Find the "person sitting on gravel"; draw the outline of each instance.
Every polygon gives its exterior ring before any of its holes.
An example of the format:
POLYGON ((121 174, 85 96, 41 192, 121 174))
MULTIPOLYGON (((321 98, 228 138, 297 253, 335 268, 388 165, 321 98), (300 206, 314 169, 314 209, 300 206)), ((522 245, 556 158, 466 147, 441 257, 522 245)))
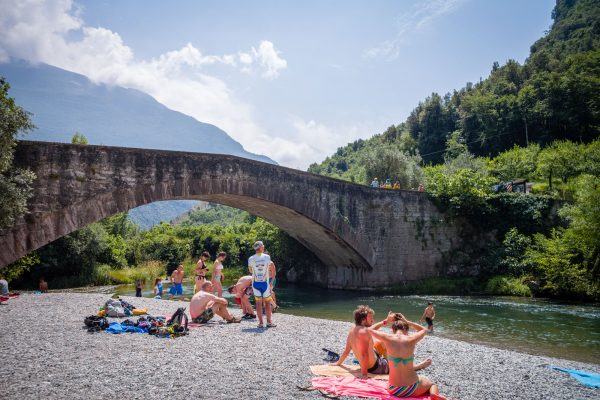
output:
POLYGON ((189 308, 192 320, 196 323, 206 323, 216 314, 223 318, 228 323, 239 323, 240 319, 236 318, 230 314, 227 308, 227 300, 223 298, 218 297, 211 293, 212 287, 212 283, 206 280, 202 285, 201 290, 192 297, 189 308))
POLYGON ((235 303, 239 305, 244 315, 243 315, 242 319, 252 319, 256 317, 249 299, 253 292, 251 287, 252 283, 252 276, 248 275, 247 276, 243 276, 238 280, 236 284, 232 286, 227 289, 229 293, 233 295, 235 303))
POLYGON ((45 281, 43 277, 39 279, 39 291, 42 293, 48 293, 48 285, 47 281, 45 281))
MULTIPOLYGON (((386 320, 373 324, 374 311, 369 307, 365 305, 360 305, 354 312, 355 326, 349 330, 345 349, 337 362, 331 365, 341 365, 349 354, 351 350, 359 362, 361 370, 361 378, 368 378, 368 373, 375 374, 385 374, 389 373, 388 361, 385 356, 386 347, 378 340, 374 340, 369 333, 367 329, 377 330, 398 318, 395 313, 390 312, 386 320)), ((431 360, 428 359, 415 366, 416 369, 421 369, 431 365, 431 360)))
POLYGON ((402 398, 407 397, 416 397, 424 395, 428 395, 435 400, 445 400, 446 398, 439 395, 438 387, 428 378, 422 375, 418 376, 413 365, 415 348, 417 343, 426 336, 427 329, 416 323, 408 321, 402 314, 396 314, 397 318, 390 313, 386 321, 392 324, 392 334, 381 332, 373 327, 367 329, 368 334, 383 342, 388 352, 389 370, 388 392, 393 396, 402 398), (409 335, 409 327, 417 331, 416 333, 409 335))

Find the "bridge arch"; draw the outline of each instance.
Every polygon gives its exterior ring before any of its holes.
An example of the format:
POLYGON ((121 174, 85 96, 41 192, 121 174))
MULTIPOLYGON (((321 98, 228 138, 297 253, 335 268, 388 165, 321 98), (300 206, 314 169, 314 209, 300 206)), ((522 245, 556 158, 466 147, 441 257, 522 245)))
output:
POLYGON ((13 228, 0 232, 0 267, 46 244, 96 221, 141 205, 163 200, 192 199, 214 202, 244 210, 264 218, 285 231, 314 253, 326 265, 326 285, 330 287, 351 288, 379 287, 439 274, 438 263, 450 249, 454 232, 442 223, 443 217, 423 194, 410 191, 379 190, 283 167, 233 156, 142 149, 20 141, 15 152, 15 166, 31 168, 37 175, 33 198, 29 201, 30 213, 17 221, 13 228))

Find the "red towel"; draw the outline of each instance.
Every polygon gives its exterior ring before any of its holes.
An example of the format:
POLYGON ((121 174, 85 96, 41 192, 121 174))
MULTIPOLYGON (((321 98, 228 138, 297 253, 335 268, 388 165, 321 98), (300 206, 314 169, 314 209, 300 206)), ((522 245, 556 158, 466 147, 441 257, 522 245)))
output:
MULTIPOLYGON (((379 399, 384 400, 397 400, 399 397, 390 396, 388 392, 388 383, 384 381, 372 379, 361 379, 354 377, 318 377, 311 380, 313 387, 323 390, 336 395, 340 395, 379 399)), ((420 396, 416 397, 405 398, 411 400, 431 400, 430 396, 420 396)))

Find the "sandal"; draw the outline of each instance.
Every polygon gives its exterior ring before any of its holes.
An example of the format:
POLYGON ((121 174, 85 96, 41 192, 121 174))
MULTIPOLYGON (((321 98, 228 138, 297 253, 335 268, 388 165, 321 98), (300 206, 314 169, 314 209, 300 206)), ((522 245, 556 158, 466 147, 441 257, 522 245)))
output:
POLYGON ((263 327, 264 329, 264 325, 261 323, 259 323, 257 327, 258 328, 262 329, 263 327))
POLYGON ((272 323, 267 323, 266 327, 269 328, 273 328, 277 326, 276 324, 272 323))

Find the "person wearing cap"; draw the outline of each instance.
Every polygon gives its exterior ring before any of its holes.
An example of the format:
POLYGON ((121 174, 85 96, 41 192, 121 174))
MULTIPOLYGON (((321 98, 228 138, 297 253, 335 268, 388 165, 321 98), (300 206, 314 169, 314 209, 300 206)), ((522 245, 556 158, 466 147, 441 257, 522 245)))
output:
POLYGON ((277 326, 272 321, 271 298, 272 300, 269 282, 269 274, 272 262, 269 255, 264 253, 264 245, 262 241, 256 241, 253 246, 256 254, 250 257, 248 261, 249 270, 252 277, 252 286, 256 304, 256 311, 259 322, 258 327, 263 329, 263 304, 264 304, 267 322, 266 326, 269 328, 277 326))

